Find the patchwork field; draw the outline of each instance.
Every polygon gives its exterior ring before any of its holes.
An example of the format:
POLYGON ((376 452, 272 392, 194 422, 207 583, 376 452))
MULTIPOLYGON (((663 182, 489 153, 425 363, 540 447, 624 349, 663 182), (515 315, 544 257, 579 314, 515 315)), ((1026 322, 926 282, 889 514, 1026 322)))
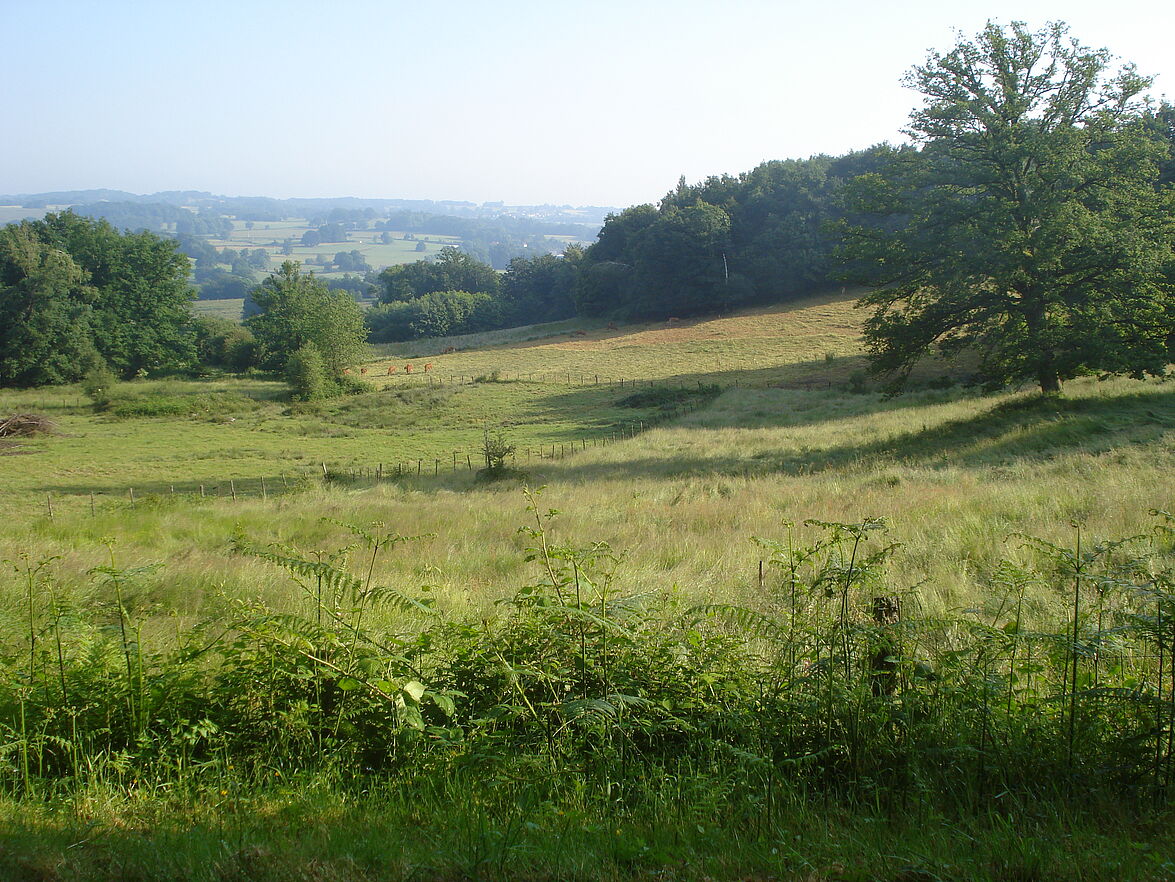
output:
MULTIPOLYGON (((311 229, 305 220, 295 219, 278 222, 254 222, 250 230, 243 221, 235 221, 231 237, 226 239, 210 239, 208 243, 217 248, 263 248, 269 253, 272 265, 277 266, 284 260, 296 260, 308 264, 321 258, 332 258, 337 252, 359 250, 369 264, 376 269, 429 258, 448 245, 460 244, 457 237, 422 233, 416 234, 414 239, 405 240, 403 232, 391 231, 392 242, 384 245, 381 240, 384 231, 349 231, 345 242, 323 243, 310 247, 300 245, 302 235, 311 229), (291 254, 282 254, 282 245, 288 238, 293 240, 291 254), (418 242, 424 244, 424 250, 417 250, 418 242)), ((325 278, 342 278, 343 272, 320 274, 325 278)))

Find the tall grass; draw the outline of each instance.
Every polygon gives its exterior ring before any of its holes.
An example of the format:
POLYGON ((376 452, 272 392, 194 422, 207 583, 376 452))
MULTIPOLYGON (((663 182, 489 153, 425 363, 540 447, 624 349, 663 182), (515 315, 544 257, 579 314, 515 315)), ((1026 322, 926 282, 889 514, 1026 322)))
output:
POLYGON ((181 625, 168 637, 146 628, 152 567, 95 566, 92 596, 77 597, 53 578, 51 560, 9 563, 22 590, 20 615, 6 624, 0 718, 6 733, 2 782, 22 795, 97 780, 119 785, 225 778, 233 768, 251 777, 329 769, 359 777, 417 768, 444 776, 471 763, 491 779, 541 769, 553 788, 583 788, 608 804, 644 799, 649 776, 699 776, 732 786, 739 800, 774 800, 777 789, 896 806, 928 801, 938 810, 1030 804, 1039 800, 1167 802, 1171 794, 1175 695, 1171 650, 1175 629, 1172 517, 1159 513, 1152 533, 1097 544, 1077 537, 1070 547, 1025 537, 1028 563, 1008 561, 992 575, 989 607, 940 616, 923 612, 918 589, 891 585, 886 563, 897 551, 876 519, 853 524, 814 522, 780 539, 760 540, 770 561, 759 604, 690 604, 674 593, 642 590, 617 578, 620 557, 608 544, 560 545, 550 535, 551 512, 532 494, 526 535, 537 576, 501 602, 495 616, 456 615, 437 608, 427 585, 410 592, 376 582, 376 562, 414 540, 380 524, 347 528, 355 541, 309 555, 236 538, 235 552, 285 570, 302 598, 292 609, 276 610, 260 600, 230 602, 213 617, 181 625), (889 617, 869 612, 891 595, 889 617))

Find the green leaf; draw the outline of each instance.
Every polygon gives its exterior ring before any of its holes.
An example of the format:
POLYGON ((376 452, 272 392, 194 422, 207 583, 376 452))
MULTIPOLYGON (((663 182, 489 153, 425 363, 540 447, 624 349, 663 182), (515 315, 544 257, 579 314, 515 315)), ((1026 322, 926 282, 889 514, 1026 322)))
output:
POLYGON ((402 691, 415 702, 419 702, 426 691, 426 687, 418 681, 413 680, 404 684, 402 691))

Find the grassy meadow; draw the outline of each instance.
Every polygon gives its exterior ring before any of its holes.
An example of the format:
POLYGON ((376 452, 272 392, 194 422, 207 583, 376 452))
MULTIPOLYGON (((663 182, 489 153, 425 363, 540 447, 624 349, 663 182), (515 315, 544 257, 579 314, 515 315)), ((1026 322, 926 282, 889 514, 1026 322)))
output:
POLYGON ((1158 704, 1111 702, 1156 688, 1150 628, 1162 628, 1172 553, 1159 512, 1175 510, 1175 386, 1162 380, 1080 379, 1049 400, 1025 388, 988 396, 945 383, 934 367, 909 394, 887 399, 861 381, 860 312, 841 294, 714 319, 607 328, 579 322, 380 347, 366 367, 371 391, 328 402, 290 404, 280 383, 257 377, 127 382, 101 414, 75 388, 0 392, 0 414, 35 411, 56 421, 55 434, 1 440, 0 637, 12 720, 0 812, 0 872, 13 878, 332 879, 428 878, 1159 879, 1175 875, 1168 805, 1170 658, 1157 674, 1158 704), (861 660, 878 656, 867 605, 877 593, 899 596, 910 630, 899 702, 861 660), (486 431, 515 446, 499 481, 477 473, 486 431), (115 738, 125 715, 132 730, 119 745, 82 751, 77 721, 102 718, 92 744, 115 738), (249 693, 300 696, 270 718, 250 703, 214 710, 249 693), (1133 727, 1150 734, 1140 772, 1113 738, 1133 727), (219 669, 199 646, 217 646, 225 676, 181 708, 172 704, 219 669), (1137 558, 1096 543, 1139 534, 1154 554, 1137 558), (820 562, 803 615, 797 613, 796 579, 820 562), (1059 637, 1070 618, 1097 632, 1084 643, 1059 637), (698 626, 683 611, 701 607, 717 618, 698 626), (1072 583, 1093 601, 1071 613, 1072 583), (233 752, 254 735, 270 752, 233 752), (1085 550, 1068 582, 1065 554, 1085 550), (936 667, 921 687, 915 657, 936 667), (658 671, 676 672, 655 686, 640 679, 658 671))
MULTIPOLYGON (((326 541, 339 531, 310 516, 271 518, 268 512, 293 507, 359 523, 382 519, 406 534, 437 533, 418 548, 404 548, 385 566, 412 571, 442 570, 441 584, 463 601, 495 583, 502 567, 518 572, 516 527, 526 519, 520 484, 545 485, 569 538, 606 540, 627 553, 626 575, 634 581, 705 597, 741 595, 757 572, 758 555, 749 537, 778 535, 785 520, 855 521, 883 516, 905 550, 896 562, 901 581, 921 583, 935 604, 971 603, 980 578, 1009 547, 1004 538, 1019 531, 1063 542, 1077 520, 1096 536, 1111 537, 1145 529, 1150 509, 1171 509, 1175 472, 1171 433, 1175 410, 1170 383, 1125 380, 1073 382, 1061 400, 1039 403, 1031 390, 984 396, 959 389, 924 389, 895 398, 847 389, 864 362, 855 348, 859 314, 846 299, 820 298, 792 307, 674 326, 654 325, 543 337, 544 326, 514 332, 519 340, 444 354, 420 354, 421 343, 382 347, 412 352, 394 359, 386 352, 368 365, 369 393, 328 402, 290 405, 280 383, 258 378, 124 383, 112 411, 98 415, 76 388, 0 392, 0 412, 39 411, 57 421, 60 434, 21 442, 0 459, 0 501, 18 520, 0 535, 5 558, 25 549, 58 554, 53 538, 76 530, 124 538, 136 561, 172 551, 167 536, 195 514, 214 568, 232 567, 214 553, 236 522, 252 523, 267 540, 326 541), (484 429, 502 433, 516 449, 511 462, 526 478, 485 488, 475 475, 484 429), (674 412, 649 402, 622 403, 653 384, 681 397, 674 412), (323 465, 342 482, 320 486, 323 465)), ((506 581, 482 600, 488 604, 512 586, 506 581)))
POLYGON ((193 301, 190 306, 193 313, 198 316, 212 316, 240 323, 243 319, 244 298, 229 298, 213 300, 201 300, 193 301))

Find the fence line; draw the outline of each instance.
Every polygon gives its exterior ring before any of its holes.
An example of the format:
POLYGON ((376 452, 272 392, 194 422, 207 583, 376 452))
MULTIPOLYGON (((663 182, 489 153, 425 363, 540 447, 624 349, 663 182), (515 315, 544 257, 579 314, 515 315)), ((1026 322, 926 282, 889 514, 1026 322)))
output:
MULTIPOLYGON (((378 484, 383 481, 439 477, 442 473, 473 472, 475 460, 480 464, 485 456, 482 449, 472 450, 453 450, 450 457, 442 457, 398 459, 391 463, 380 461, 370 466, 350 465, 332 468, 323 460, 312 473, 320 472, 326 482, 371 480, 378 484)), ((697 411, 700 407, 694 403, 684 403, 648 419, 635 419, 612 424, 599 434, 560 442, 541 442, 516 448, 509 458, 511 467, 516 468, 538 462, 561 460, 572 454, 634 438, 654 427, 697 411)), ((168 492, 143 495, 141 485, 137 496, 135 487, 127 487, 125 498, 130 508, 138 508, 154 497, 165 497, 188 494, 202 498, 268 500, 271 494, 265 476, 253 479, 226 478, 217 483, 193 483, 177 492, 175 483, 170 483, 168 492)), ((97 502, 104 496, 111 501, 121 497, 121 492, 104 493, 88 491, 90 517, 97 517, 97 502)), ((45 493, 45 503, 49 520, 59 515, 52 493, 45 493)), ((280 475, 283 491, 290 488, 289 475, 283 471, 280 475)))
POLYGON ((833 381, 792 381, 785 386, 780 382, 751 382, 735 376, 733 383, 708 382, 694 375, 654 378, 616 378, 596 373, 556 371, 510 372, 496 369, 486 374, 443 374, 428 372, 409 374, 391 373, 382 379, 393 381, 377 391, 387 391, 393 388, 414 388, 471 385, 496 382, 523 382, 580 386, 601 386, 617 388, 664 387, 681 389, 715 387, 721 390, 746 388, 751 389, 788 388, 810 391, 819 389, 832 388, 833 381))

